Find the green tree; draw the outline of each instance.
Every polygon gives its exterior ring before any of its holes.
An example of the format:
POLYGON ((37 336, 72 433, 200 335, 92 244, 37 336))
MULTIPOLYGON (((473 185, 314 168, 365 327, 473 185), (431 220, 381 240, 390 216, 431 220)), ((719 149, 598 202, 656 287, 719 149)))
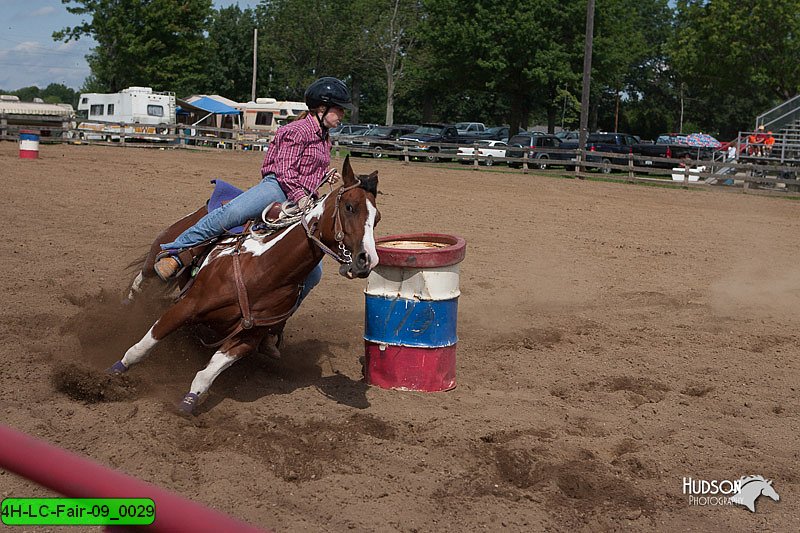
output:
POLYGON ((98 44, 87 57, 92 74, 86 85, 98 90, 115 92, 132 85, 146 85, 158 90, 171 90, 182 96, 206 89, 206 73, 209 60, 204 33, 212 13, 211 0, 62 0, 70 13, 87 17, 79 25, 65 28, 52 34, 55 40, 69 41, 84 36, 92 36, 98 44))
POLYGON ((73 105, 73 108, 77 106, 79 95, 76 91, 62 84, 52 83, 41 91, 40 97, 44 99, 46 103, 67 103, 73 105))
POLYGON ((457 87, 457 93, 469 88, 495 94, 508 101, 510 124, 513 130, 525 125, 532 112, 547 112, 552 126, 564 100, 560 96, 560 88, 574 85, 579 77, 574 68, 582 56, 584 10, 579 2, 548 0, 493 0, 481 2, 465 3, 454 0, 426 0, 427 13, 423 25, 423 37, 434 59, 426 70, 434 75, 438 88, 457 87))
POLYGON ((734 135, 740 130, 752 128, 756 115, 800 92, 800 64, 797 60, 797 51, 800 45, 800 0, 761 0, 750 4, 729 0, 716 0, 712 2, 696 0, 679 0, 676 5, 676 25, 669 47, 671 62, 678 78, 686 87, 685 97, 689 99, 688 112, 691 118, 708 130, 718 130, 725 138, 734 135))
POLYGON ((212 17, 208 31, 209 65, 207 73, 209 91, 237 101, 249 101, 252 90, 252 75, 253 35, 256 24, 255 10, 249 9, 241 10, 238 5, 219 9, 212 17))
POLYGON ((350 85, 354 101, 353 121, 357 121, 360 105, 361 85, 366 76, 371 76, 377 67, 376 51, 366 36, 370 28, 364 24, 364 10, 372 4, 364 0, 263 0, 257 9, 260 40, 259 45, 259 68, 269 76, 267 83, 270 95, 279 99, 301 99, 305 89, 315 78, 328 75, 342 79, 350 85))

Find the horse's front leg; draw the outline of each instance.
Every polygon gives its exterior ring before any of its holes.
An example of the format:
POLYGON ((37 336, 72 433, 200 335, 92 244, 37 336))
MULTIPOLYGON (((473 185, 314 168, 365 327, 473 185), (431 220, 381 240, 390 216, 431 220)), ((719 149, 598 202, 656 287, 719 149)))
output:
POLYGON ((258 344, 261 336, 249 335, 245 338, 226 343, 221 349, 214 353, 207 366, 196 374, 189 391, 184 397, 179 408, 186 414, 191 414, 200 399, 209 389, 216 378, 236 361, 245 355, 252 352, 258 344))

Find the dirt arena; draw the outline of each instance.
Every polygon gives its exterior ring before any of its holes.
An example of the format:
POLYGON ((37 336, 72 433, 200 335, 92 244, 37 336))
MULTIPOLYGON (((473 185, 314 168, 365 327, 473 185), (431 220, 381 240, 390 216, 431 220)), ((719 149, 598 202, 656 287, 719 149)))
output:
MULTIPOLYGON (((263 154, 257 152, 201 152, 42 145, 40 160, 18 160, 16 143, 0 143, 0 170, 4 190, 0 326, 0 416, 3 423, 259 526, 280 531, 600 531, 604 530, 713 531, 800 531, 799 313, 800 203, 786 199, 525 175, 500 168, 478 172, 462 167, 354 159, 356 173, 379 169, 381 221, 377 235, 427 231, 462 235, 468 246, 461 273, 457 389, 433 394, 372 389, 360 381, 365 281, 340 278, 335 264, 326 259, 324 279, 288 324, 283 360, 241 360, 218 379, 195 418, 178 417, 175 406, 211 353, 186 331, 167 339, 121 383, 107 383, 101 373, 149 329, 153 308, 122 309, 118 303, 134 273, 125 267, 142 254, 159 230, 202 204, 210 192, 209 179, 221 177, 243 188, 255 183, 263 154), (754 514, 741 507, 692 506, 682 491, 682 479, 735 479, 751 473, 772 479, 781 501, 760 497, 754 514)), ((52 496, 51 492, 0 470, 0 497, 52 496)))

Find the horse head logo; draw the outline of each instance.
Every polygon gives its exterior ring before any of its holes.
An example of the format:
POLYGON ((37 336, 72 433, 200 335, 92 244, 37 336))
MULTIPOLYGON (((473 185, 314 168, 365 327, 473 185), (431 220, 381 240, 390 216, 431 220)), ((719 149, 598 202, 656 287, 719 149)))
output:
POLYGON ((755 512, 755 501, 762 495, 766 496, 775 501, 779 501, 780 497, 772 486, 773 480, 768 480, 760 476, 750 476, 742 477, 739 481, 740 489, 730 497, 732 503, 745 506, 752 512, 755 512))

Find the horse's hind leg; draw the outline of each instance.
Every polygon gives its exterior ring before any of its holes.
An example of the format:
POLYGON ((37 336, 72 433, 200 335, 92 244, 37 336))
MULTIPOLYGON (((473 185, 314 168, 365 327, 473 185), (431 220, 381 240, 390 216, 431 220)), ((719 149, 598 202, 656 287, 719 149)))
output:
POLYGON ((132 366, 143 360, 158 342, 187 322, 190 316, 192 307, 183 300, 174 305, 161 316, 139 342, 130 347, 126 352, 122 359, 118 361, 108 369, 108 373, 114 375, 122 374, 132 366))
POLYGON ((142 283, 144 280, 144 276, 142 271, 139 271, 133 281, 129 290, 128 296, 122 303, 129 303, 133 301, 136 297, 136 296, 140 294, 142 290, 142 283))

